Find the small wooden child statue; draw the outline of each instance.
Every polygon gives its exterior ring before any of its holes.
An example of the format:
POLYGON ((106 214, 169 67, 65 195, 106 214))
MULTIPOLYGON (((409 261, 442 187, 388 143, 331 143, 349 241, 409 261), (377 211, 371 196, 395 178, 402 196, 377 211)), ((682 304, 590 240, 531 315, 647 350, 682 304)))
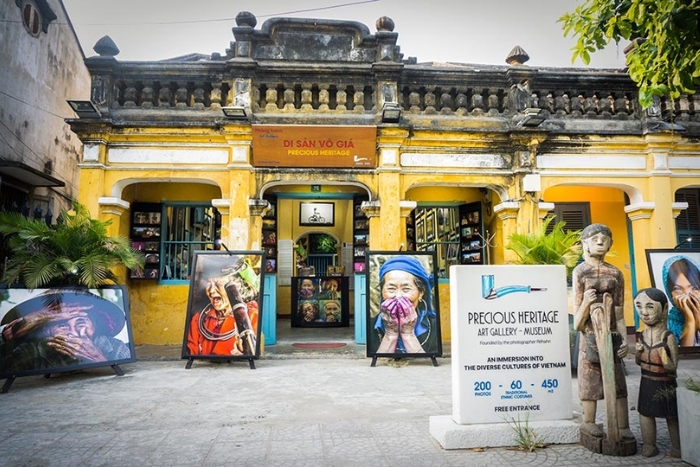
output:
POLYGON ((662 417, 666 419, 672 446, 670 457, 680 457, 680 446, 679 427, 676 396, 676 372, 679 356, 677 338, 668 330, 667 321, 669 307, 667 297, 661 290, 654 288, 646 288, 638 292, 634 300, 635 308, 645 326, 636 345, 635 362, 641 366, 641 379, 639 392, 638 409, 643 442, 642 453, 644 457, 652 457, 659 453, 656 443, 656 417, 662 417))

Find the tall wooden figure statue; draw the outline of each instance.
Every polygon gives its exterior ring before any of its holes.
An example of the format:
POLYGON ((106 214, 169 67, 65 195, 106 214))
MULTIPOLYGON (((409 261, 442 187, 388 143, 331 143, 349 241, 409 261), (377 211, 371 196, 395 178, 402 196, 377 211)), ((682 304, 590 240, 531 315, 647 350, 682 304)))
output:
POLYGON ((583 413, 583 423, 581 427, 581 443, 591 451, 608 455, 623 456, 636 454, 636 441, 629 427, 629 418, 627 400, 627 389, 622 359, 627 355, 628 350, 626 326, 624 319, 624 279, 620 270, 603 260, 612 245, 612 234, 609 228, 602 224, 591 224, 583 230, 581 236, 584 262, 578 265, 573 272, 574 314, 574 328, 581 333, 578 366, 578 384, 583 413), (606 404, 607 433, 595 423, 597 402, 604 399, 606 404))
POLYGON ((669 306, 667 297, 660 289, 649 288, 638 291, 634 304, 640 318, 645 326, 636 345, 635 362, 642 367, 638 406, 642 436, 642 456, 651 457, 657 455, 659 451, 656 445, 656 417, 665 417, 667 424, 672 447, 670 457, 680 457, 680 445, 679 426, 676 395, 676 372, 679 354, 677 338, 668 330, 667 321, 669 306))

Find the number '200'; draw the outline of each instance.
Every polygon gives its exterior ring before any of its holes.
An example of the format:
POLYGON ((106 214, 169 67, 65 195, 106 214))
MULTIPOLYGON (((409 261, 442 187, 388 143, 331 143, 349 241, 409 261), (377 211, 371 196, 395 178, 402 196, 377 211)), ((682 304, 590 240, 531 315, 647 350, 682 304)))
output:
POLYGON ((486 381, 480 382, 481 381, 477 381, 475 382, 474 383, 474 390, 477 391, 487 391, 491 390, 491 383, 490 381, 486 381))

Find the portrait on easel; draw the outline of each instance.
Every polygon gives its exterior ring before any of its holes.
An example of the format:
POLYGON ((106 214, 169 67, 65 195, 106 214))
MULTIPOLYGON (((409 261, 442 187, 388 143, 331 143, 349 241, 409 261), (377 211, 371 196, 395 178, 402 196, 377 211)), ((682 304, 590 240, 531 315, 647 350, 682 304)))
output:
POLYGON ((700 249, 649 249, 646 253, 652 286, 663 291, 667 296, 669 303, 669 309, 667 323, 668 328, 675 336, 683 353, 700 353, 700 249))
POLYGON ((266 259, 263 251, 195 251, 186 320, 182 352, 182 359, 250 359, 259 357, 263 288, 266 259))
POLYGON ((431 357, 442 356, 442 350, 438 298, 436 262, 436 254, 432 252, 407 252, 403 251, 387 252, 368 251, 366 256, 368 276, 367 284, 367 357, 387 357, 416 356, 431 357))
POLYGON ((0 327, 3 336, 0 342, 0 377, 56 373, 131 362, 136 361, 134 350, 125 289, 119 285, 97 289, 81 290, 66 288, 34 289, 14 288, 6 289, 0 301, 0 327))

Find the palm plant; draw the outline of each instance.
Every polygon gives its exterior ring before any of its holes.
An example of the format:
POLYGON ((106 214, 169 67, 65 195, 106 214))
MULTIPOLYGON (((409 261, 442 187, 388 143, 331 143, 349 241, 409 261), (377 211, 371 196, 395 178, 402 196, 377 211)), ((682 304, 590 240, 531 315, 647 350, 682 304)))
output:
POLYGON ((527 234, 521 234, 517 233, 510 236, 506 248, 514 252, 518 257, 518 263, 527 265, 546 264, 562 264, 566 267, 567 278, 571 278, 571 273, 581 257, 580 230, 574 231, 564 230, 565 222, 557 222, 548 233, 548 228, 555 218, 549 215, 535 232, 527 234))
POLYGON ((119 265, 132 269, 141 268, 144 264, 144 257, 142 253, 131 248, 129 241, 125 237, 108 237, 107 228, 112 221, 105 222, 90 218, 88 208, 74 201, 72 211, 62 211, 57 224, 50 226, 40 220, 33 220, 14 212, 0 213, 0 234, 4 235, 10 251, 9 258, 1 281, 8 284, 19 283, 31 289, 49 286, 83 286, 91 288, 118 283, 118 277, 111 269, 119 265))

